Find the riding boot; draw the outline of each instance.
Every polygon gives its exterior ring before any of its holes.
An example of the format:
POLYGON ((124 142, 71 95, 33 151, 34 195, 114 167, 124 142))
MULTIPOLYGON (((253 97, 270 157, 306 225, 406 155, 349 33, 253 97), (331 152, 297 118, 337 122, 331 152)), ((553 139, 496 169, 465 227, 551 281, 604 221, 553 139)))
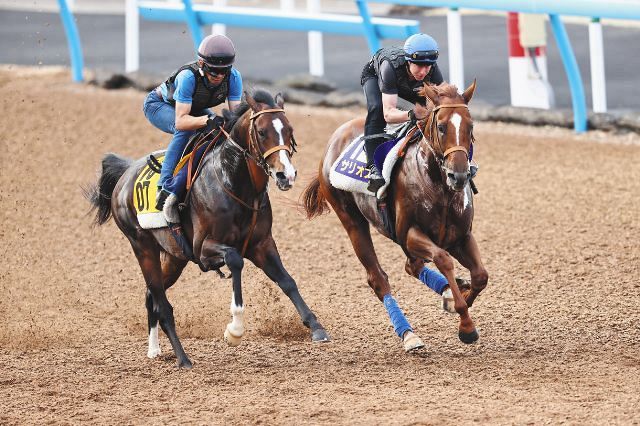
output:
POLYGON ((365 136, 365 144, 364 149, 367 156, 367 168, 369 171, 369 183, 367 188, 369 192, 377 193, 378 189, 385 185, 385 181, 380 171, 374 163, 374 155, 376 148, 385 141, 377 135, 372 135, 370 136, 365 136))
POLYGON ((381 174, 376 165, 372 165, 369 169, 369 173, 368 177, 369 179, 369 183, 367 189, 375 194, 385 183, 385 179, 381 174))
POLYGON ((155 208, 159 211, 163 211, 163 208, 167 198, 171 193, 163 188, 158 188, 158 190, 156 198, 156 204, 155 208))
POLYGON ((177 244, 180 248, 187 259, 195 262, 195 259, 191 245, 186 237, 182 226, 178 209, 178 199, 175 194, 169 193, 164 204, 163 213, 168 225, 169 229, 177 244))

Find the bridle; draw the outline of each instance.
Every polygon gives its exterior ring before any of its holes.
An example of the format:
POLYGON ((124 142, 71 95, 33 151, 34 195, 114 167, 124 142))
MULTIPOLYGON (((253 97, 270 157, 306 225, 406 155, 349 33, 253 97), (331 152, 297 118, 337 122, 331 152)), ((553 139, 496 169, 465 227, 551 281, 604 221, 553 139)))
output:
MULTIPOLYGON (((225 129, 221 127, 221 130, 226 137, 226 141, 230 143, 243 153, 248 167, 251 183, 254 188, 259 190, 257 186, 258 177, 254 175, 254 168, 250 165, 249 160, 253 160, 264 172, 267 176, 267 180, 271 172, 271 168, 265 160, 272 154, 281 150, 286 150, 291 158, 296 151, 297 144, 292 134, 291 136, 291 145, 279 145, 271 148, 263 153, 260 149, 257 139, 255 128, 255 119, 262 114, 284 112, 281 108, 264 109, 257 112, 252 112, 249 118, 249 148, 248 150, 237 143, 225 129)), ((259 197, 254 197, 252 205, 248 204, 227 188, 220 179, 216 173, 214 174, 222 189, 232 198, 240 204, 252 211, 251 223, 246 237, 242 246, 241 255, 244 257, 257 222, 257 217, 259 209, 259 197)))
MULTIPOLYGON (((464 152, 468 159, 469 153, 465 147, 457 145, 446 150, 443 150, 442 143, 439 132, 437 128, 437 122, 436 118, 437 112, 441 109, 463 107, 468 110, 468 105, 463 103, 456 104, 437 105, 431 112, 424 126, 425 132, 427 127, 430 127, 430 133, 431 139, 427 138, 423 130, 420 129, 427 146, 431 151, 440 167, 443 168, 444 162, 447 156, 452 153, 458 151, 464 152), (437 153, 432 145, 433 141, 437 142, 438 148, 441 154, 437 153)), ((473 143, 473 138, 470 142, 473 143)))
POLYGON ((270 155, 278 151, 283 150, 288 151, 290 159, 296 151, 297 144, 292 134, 291 137, 291 145, 281 145, 275 146, 265 151, 264 153, 260 151, 255 128, 255 119, 261 115, 268 113, 273 113, 284 112, 284 109, 275 108, 270 109, 266 109, 256 112, 252 112, 249 118, 250 122, 249 133, 249 148, 253 158, 260 167, 264 170, 267 175, 270 175, 271 168, 266 160, 270 155))

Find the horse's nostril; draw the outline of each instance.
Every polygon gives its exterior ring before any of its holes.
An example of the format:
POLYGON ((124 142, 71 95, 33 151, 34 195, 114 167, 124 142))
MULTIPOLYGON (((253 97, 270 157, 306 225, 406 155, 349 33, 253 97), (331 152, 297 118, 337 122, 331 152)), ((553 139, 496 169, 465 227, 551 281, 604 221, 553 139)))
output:
POLYGON ((284 172, 277 172, 276 174, 276 178, 279 180, 284 180, 286 177, 284 172))

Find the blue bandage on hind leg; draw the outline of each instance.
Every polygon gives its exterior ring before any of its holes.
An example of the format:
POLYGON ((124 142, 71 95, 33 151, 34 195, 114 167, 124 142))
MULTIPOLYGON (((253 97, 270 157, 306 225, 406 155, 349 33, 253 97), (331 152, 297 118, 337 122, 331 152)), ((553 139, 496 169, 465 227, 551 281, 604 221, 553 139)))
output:
POLYGON ((401 339, 406 331, 412 331, 412 329, 404 315, 402 311, 397 304, 395 300, 391 294, 386 294, 383 299, 383 303, 387 311, 392 323, 394 330, 401 339))
POLYGON ((424 267, 419 275, 419 279, 430 288, 437 293, 441 295, 448 284, 447 279, 438 271, 432 270, 426 267, 424 267))

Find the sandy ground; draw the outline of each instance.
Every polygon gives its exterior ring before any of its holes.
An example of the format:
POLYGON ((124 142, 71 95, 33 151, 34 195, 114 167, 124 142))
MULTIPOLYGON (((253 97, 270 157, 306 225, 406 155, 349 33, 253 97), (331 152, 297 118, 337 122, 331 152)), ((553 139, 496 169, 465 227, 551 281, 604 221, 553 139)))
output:
POLYGON ((467 346, 457 340, 457 317, 441 312, 438 297, 404 272, 402 250, 376 235, 375 242, 399 303, 428 347, 417 355, 405 355, 383 308, 370 289, 345 233, 334 213, 308 222, 296 206, 299 194, 314 173, 328 137, 340 123, 363 111, 318 109, 289 105, 287 110, 301 147, 295 158, 300 178, 294 191, 279 194, 273 187, 274 234, 286 266, 334 340, 328 344, 312 344, 292 305, 274 284, 252 265, 246 267, 244 286, 248 331, 241 346, 230 349, 221 338, 229 316, 230 283, 190 265, 169 295, 177 320, 177 331, 195 366, 192 371, 178 371, 166 337, 161 335, 162 357, 146 359, 146 317, 143 278, 128 243, 113 222, 93 230, 80 187, 93 181, 106 151, 137 158, 168 143, 168 136, 153 128, 140 112, 144 94, 132 91, 108 91, 71 83, 67 71, 52 69, 33 70, 1 68, 0 239, 0 424, 48 423, 375 424, 546 424, 638 424, 640 420, 640 283, 640 205, 637 186, 640 179, 640 136, 593 133, 578 136, 567 130, 478 123, 476 157, 481 166, 474 228, 490 277, 489 286, 470 311, 481 334, 478 343, 467 346))

